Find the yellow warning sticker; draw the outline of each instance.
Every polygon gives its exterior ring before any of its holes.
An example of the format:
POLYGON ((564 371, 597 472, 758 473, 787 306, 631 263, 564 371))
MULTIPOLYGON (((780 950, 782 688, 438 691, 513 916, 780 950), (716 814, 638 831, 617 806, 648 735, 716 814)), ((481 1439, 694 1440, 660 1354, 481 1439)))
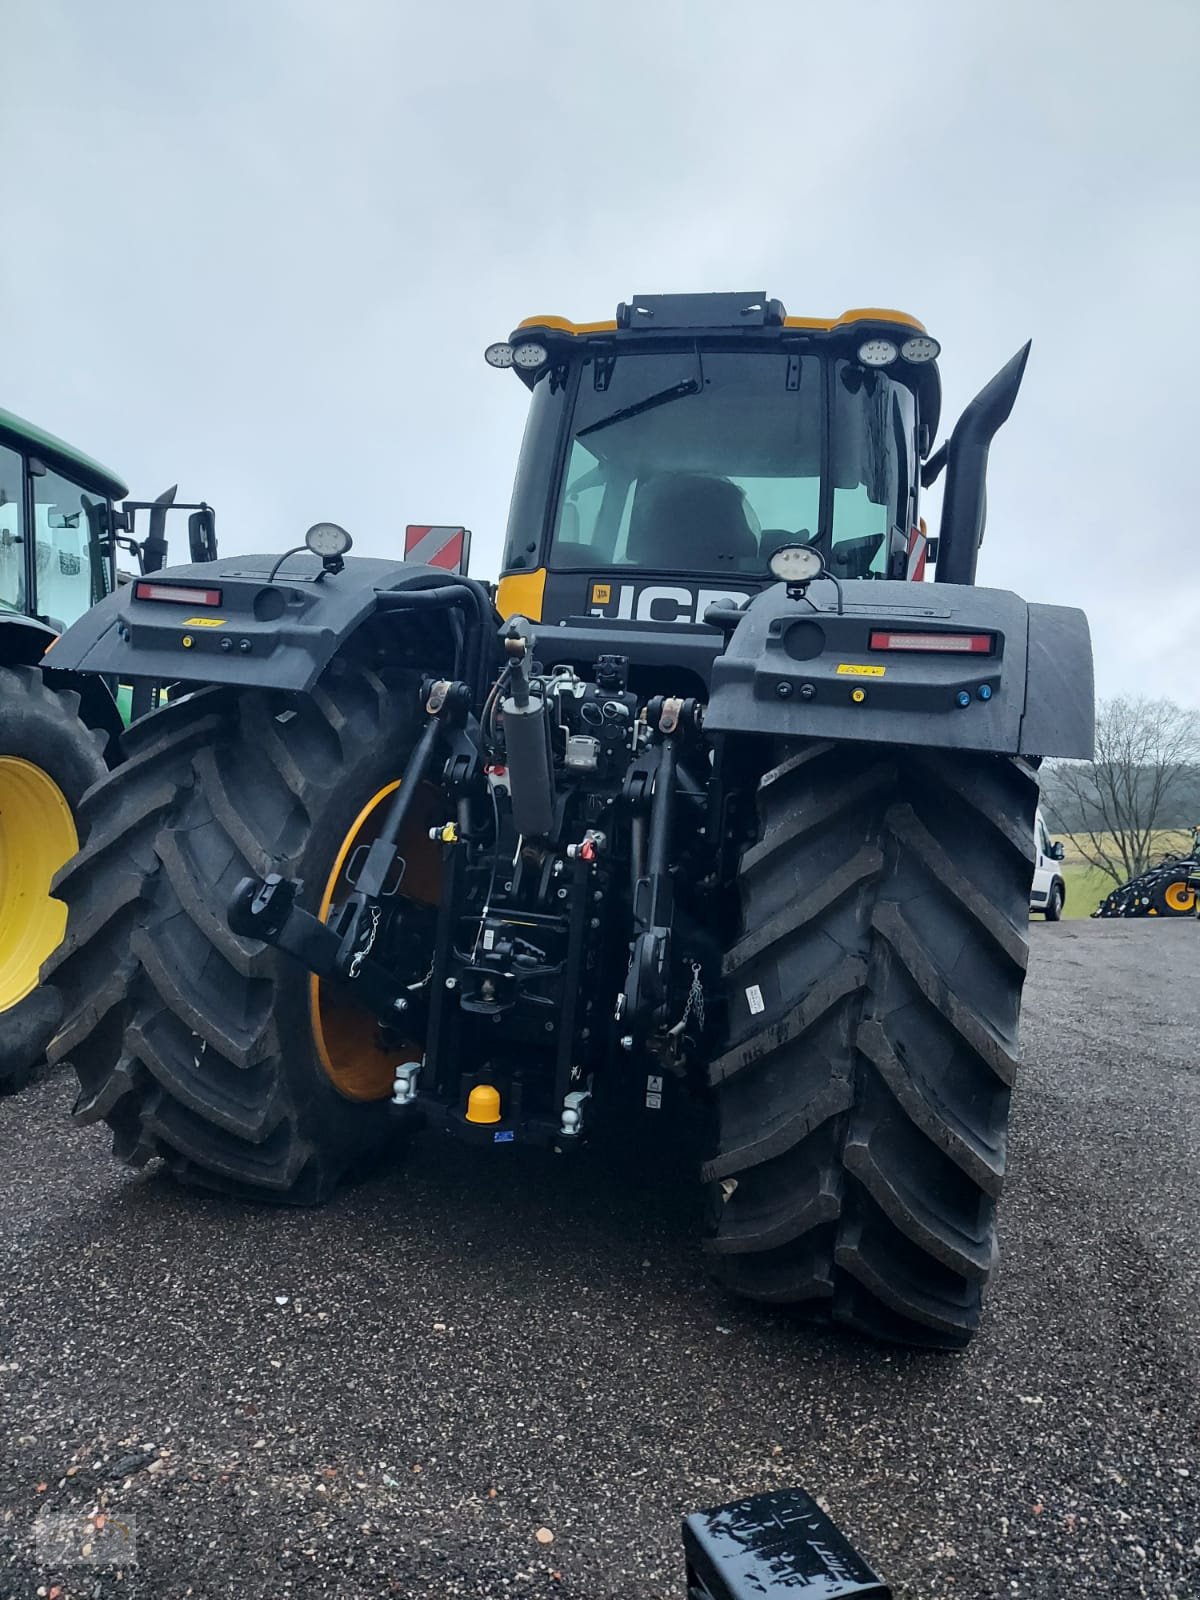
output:
POLYGON ((836 670, 838 674, 845 675, 867 677, 883 677, 886 672, 886 667, 878 665, 841 663, 836 670))
POLYGON ((185 619, 184 626, 214 628, 226 625, 227 619, 208 616, 198 616, 185 619))
POLYGON ((611 584, 605 583, 593 583, 591 591, 591 604, 604 605, 611 602, 611 584))

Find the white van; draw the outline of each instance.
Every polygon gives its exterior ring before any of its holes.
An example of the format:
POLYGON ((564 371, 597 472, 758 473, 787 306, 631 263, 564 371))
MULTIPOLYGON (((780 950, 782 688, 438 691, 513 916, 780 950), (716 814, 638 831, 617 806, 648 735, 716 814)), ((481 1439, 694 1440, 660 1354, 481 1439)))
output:
POLYGON ((1066 889, 1060 864, 1064 855, 1064 847, 1060 841, 1051 841, 1047 831, 1043 814, 1039 807, 1035 820, 1035 843, 1037 855, 1030 900, 1030 912, 1041 912, 1047 921, 1060 921, 1066 896, 1066 889))

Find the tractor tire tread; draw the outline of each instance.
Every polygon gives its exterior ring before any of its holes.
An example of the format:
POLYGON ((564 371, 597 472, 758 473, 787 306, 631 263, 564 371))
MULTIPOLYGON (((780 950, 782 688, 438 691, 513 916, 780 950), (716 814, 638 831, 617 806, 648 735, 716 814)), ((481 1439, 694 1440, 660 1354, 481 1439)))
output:
POLYGON ((727 955, 732 1043, 708 1070, 719 1120, 716 1148, 702 1170, 713 1199, 709 1249, 725 1286, 738 1293, 888 1339, 944 1347, 964 1346, 978 1325, 981 1291, 995 1259, 995 1207, 1004 1177, 1009 1099, 1017 1068, 1019 1003, 1026 963, 1037 776, 1026 763, 1002 757, 867 747, 821 743, 780 764, 760 785, 759 839, 743 854, 741 928, 727 955))
POLYGON ((58 883, 69 910, 67 938, 53 962, 52 981, 62 994, 64 1022, 50 1048, 53 1059, 71 1062, 81 1083, 74 1119, 109 1124, 117 1156, 135 1164, 157 1156, 180 1179, 244 1197, 307 1205, 326 1199, 343 1175, 392 1137, 384 1105, 345 1100, 316 1068, 298 1069, 284 1031, 307 1026, 307 978, 287 957, 228 929, 225 906, 240 876, 271 871, 293 874, 345 771, 371 771, 393 753, 400 764, 417 702, 406 681, 398 695, 374 673, 338 662, 307 697, 263 690, 204 689, 141 719, 126 735, 127 762, 86 796, 84 849, 58 883))

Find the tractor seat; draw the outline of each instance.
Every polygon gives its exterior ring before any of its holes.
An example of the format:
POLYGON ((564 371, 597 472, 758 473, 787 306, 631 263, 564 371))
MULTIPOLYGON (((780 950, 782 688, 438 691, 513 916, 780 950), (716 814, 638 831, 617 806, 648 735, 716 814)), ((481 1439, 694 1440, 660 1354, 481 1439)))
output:
POLYGON ((757 558, 758 542, 749 520, 742 491, 728 479, 696 474, 676 473, 659 475, 639 484, 632 507, 625 560, 638 566, 679 570, 738 570, 738 563, 757 558))

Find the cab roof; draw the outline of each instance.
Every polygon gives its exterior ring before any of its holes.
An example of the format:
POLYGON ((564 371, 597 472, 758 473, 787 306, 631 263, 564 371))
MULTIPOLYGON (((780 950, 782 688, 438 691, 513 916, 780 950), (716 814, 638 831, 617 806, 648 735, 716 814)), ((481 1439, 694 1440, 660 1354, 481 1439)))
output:
POLYGON ((587 336, 637 328, 644 332, 702 328, 773 326, 818 332, 833 332, 865 324, 891 326, 908 332, 927 333, 923 323, 909 314, 898 310, 878 308, 852 308, 835 317, 805 317, 788 315, 782 303, 759 292, 635 296, 631 303, 618 305, 615 319, 578 324, 558 315, 542 315, 525 318, 518 327, 517 333, 540 329, 576 336, 587 336))
MULTIPOLYGON (((717 337, 734 334, 796 336, 819 346, 829 343, 840 351, 855 349, 863 334, 893 334, 899 342, 928 332, 920 321, 904 311, 882 308, 852 308, 832 317, 790 316, 781 302, 760 291, 720 293, 641 295, 619 305, 614 319, 579 324, 558 315, 539 315, 524 319, 510 337, 513 345, 543 336, 548 344, 575 341, 621 347, 627 342, 703 334, 717 337)), ((930 442, 936 432, 940 414, 941 388, 936 359, 916 364, 900 363, 904 381, 915 390, 930 442)), ((529 387, 536 379, 536 371, 519 373, 529 387)))
POLYGON ((115 499, 124 498, 129 492, 125 483, 109 469, 61 439, 11 412, 0 408, 0 444, 24 453, 37 455, 49 467, 59 470, 81 481, 82 487, 115 499))

